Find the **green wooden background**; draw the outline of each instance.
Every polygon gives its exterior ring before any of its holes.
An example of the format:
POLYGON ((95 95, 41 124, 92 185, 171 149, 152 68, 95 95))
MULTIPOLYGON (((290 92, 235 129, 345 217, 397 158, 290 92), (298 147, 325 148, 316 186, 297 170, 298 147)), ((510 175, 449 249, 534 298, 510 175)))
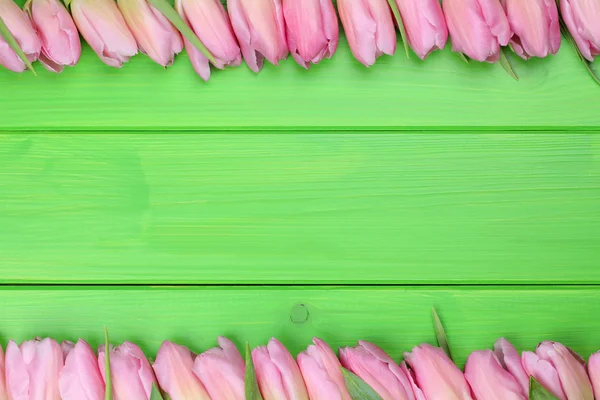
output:
POLYGON ((119 71, 102 65, 86 45, 81 63, 57 76, 38 68, 39 76, 0 73, 0 340, 48 335, 62 339, 84 337, 98 345, 105 324, 115 341, 137 340, 152 356, 163 339, 177 340, 199 351, 215 344, 216 335, 228 335, 241 345, 246 339, 255 346, 276 335, 297 353, 316 335, 340 347, 364 338, 378 343, 397 359, 415 343, 434 340, 429 316, 432 305, 439 309, 459 364, 472 349, 490 347, 497 337, 505 335, 521 349, 531 348, 541 339, 561 340, 586 356, 600 347, 600 94, 566 43, 557 56, 544 60, 514 61, 521 82, 512 81, 499 65, 465 64, 447 49, 422 62, 399 53, 366 69, 353 60, 344 39, 335 57, 305 72, 290 59, 255 76, 246 67, 214 73, 209 84, 197 78, 184 54, 166 71, 139 55, 119 71))

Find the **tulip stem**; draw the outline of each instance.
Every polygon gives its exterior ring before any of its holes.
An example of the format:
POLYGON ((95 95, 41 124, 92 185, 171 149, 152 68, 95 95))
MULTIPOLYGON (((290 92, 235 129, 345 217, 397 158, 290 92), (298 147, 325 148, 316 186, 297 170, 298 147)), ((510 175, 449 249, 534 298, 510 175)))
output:
POLYGON ((388 0, 388 2, 395 18, 399 29, 402 40, 405 50, 407 58, 410 58, 409 53, 409 46, 406 32, 401 15, 401 14, 397 5, 396 0, 388 0))
POLYGON ((29 70, 36 76, 37 75, 32 65, 14 37, 0 16, 0 34, 9 45, 12 49, 24 63, 29 70))
POLYGON ((512 66, 512 65, 506 55, 506 51, 505 48, 501 48, 500 51, 500 57, 499 62, 504 69, 505 69, 507 73, 517 81, 519 80, 519 79, 512 66))
POLYGON ((200 40, 178 13, 175 10, 166 0, 149 0, 149 3, 162 13, 181 33, 184 37, 206 57, 213 65, 216 61, 214 57, 207 48, 200 40))

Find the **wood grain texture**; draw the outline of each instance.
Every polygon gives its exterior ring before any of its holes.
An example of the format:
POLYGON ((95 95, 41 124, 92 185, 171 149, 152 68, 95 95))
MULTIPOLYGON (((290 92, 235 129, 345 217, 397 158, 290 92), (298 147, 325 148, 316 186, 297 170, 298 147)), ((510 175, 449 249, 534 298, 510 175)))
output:
POLYGON ((445 288, 363 288, 323 287, 249 288, 245 287, 179 288, 112 287, 104 288, 59 287, 39 288, 20 287, 13 289, 3 287, 0 294, 3 313, 0 337, 4 345, 9 338, 21 340, 39 335, 72 340, 83 337, 94 346, 102 341, 102 326, 107 325, 113 343, 129 340, 139 342, 152 358, 163 340, 173 340, 187 345, 197 352, 214 346, 217 335, 229 336, 241 346, 247 340, 253 346, 266 343, 270 337, 280 338, 294 354, 305 348, 313 336, 319 336, 335 347, 355 344, 360 339, 376 342, 399 361, 403 352, 420 343, 434 341, 431 313, 432 305, 438 309, 446 328, 451 349, 458 363, 462 364, 470 351, 491 347, 498 337, 505 336, 520 349, 532 349, 540 341, 546 339, 564 342, 585 357, 600 348, 600 319, 593 317, 600 314, 600 289, 585 287, 549 288, 545 287, 445 288))
POLYGON ((0 136, 0 282, 75 283, 539 283, 600 283, 600 135, 590 134, 452 134, 436 133, 392 134, 368 132, 363 134, 232 134, 189 135, 185 134, 25 134, 0 136))
POLYGON ((278 130, 313 129, 359 130, 382 129, 410 130, 417 128, 477 129, 477 127, 523 129, 600 128, 600 89, 590 78, 566 41, 558 55, 547 59, 524 62, 513 57, 520 82, 513 81, 500 66, 473 62, 466 64, 448 49, 435 53, 424 63, 415 57, 407 59, 400 48, 395 57, 382 57, 374 67, 367 69, 354 60, 343 37, 335 57, 305 71, 290 58, 277 67, 269 65, 257 76, 245 66, 227 71, 215 71, 208 85, 196 76, 185 54, 179 56, 174 66, 165 71, 141 54, 119 70, 103 65, 86 45, 79 65, 58 75, 46 72, 40 65, 38 77, 28 74, 19 75, 0 69, 0 130, 152 130, 184 129, 189 130, 273 129, 278 130))

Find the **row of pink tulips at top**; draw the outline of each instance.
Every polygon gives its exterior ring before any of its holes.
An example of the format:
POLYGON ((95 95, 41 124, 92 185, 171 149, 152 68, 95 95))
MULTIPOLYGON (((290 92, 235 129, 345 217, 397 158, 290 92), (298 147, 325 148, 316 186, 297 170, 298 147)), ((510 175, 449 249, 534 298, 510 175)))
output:
MULTIPOLYGON (((145 0, 69 0, 71 12, 58 0, 28 0, 24 12, 11 0, 0 0, 0 16, 30 61, 40 60, 49 70, 57 72, 78 62, 81 51, 79 32, 103 61, 110 66, 119 67, 140 50, 162 66, 168 66, 185 45, 194 68, 207 81, 210 76, 209 58, 180 34, 164 15, 145 0)), ((175 0, 175 8, 213 57, 212 64, 218 68, 239 65, 243 57, 250 68, 257 73, 262 67, 264 58, 275 65, 290 53, 303 68, 333 55, 336 50, 339 32, 337 16, 332 0, 227 0, 227 12, 219 0, 175 0)), ((398 8, 408 44, 420 58, 424 59, 434 50, 444 48, 450 34, 453 50, 479 61, 498 62, 502 46, 510 45, 521 58, 542 57, 558 52, 561 42, 559 8, 554 0, 443 0, 441 6, 439 0, 391 0, 393 6, 398 8)), ((397 42, 393 13, 387 0, 337 0, 338 12, 353 54, 362 63, 370 67, 381 54, 394 54, 397 42)), ((600 52, 600 0, 560 0, 561 15, 583 56, 591 62, 600 52)), ((14 71, 25 71, 26 65, 0 36, 0 64, 14 71)))
MULTIPOLYGON (((525 351, 520 356, 510 342, 503 338, 496 342, 493 350, 475 351, 468 357, 464 374, 441 348, 423 344, 404 354, 404 361, 399 365, 380 348, 370 342, 360 341, 357 346, 340 349, 338 358, 326 342, 315 338, 310 346, 295 359, 279 341, 272 339, 267 346, 256 347, 250 354, 254 373, 252 377, 265 400, 348 400, 360 398, 351 388, 342 366, 353 373, 379 398, 385 400, 466 400, 473 399, 524 400, 530 397, 530 377, 534 377, 548 398, 564 400, 591 400, 600 398, 600 352, 590 356, 586 372, 585 362, 576 354, 559 342, 541 342, 535 352, 525 351)), ((164 341, 152 365, 137 345, 126 342, 110 350, 108 358, 112 383, 112 397, 116 400, 154 400, 153 392, 158 386, 173 400, 242 400, 247 398, 248 381, 245 362, 235 345, 221 336, 218 340, 219 346, 197 355, 184 346, 164 341)), ((64 342, 60 345, 51 338, 26 341, 19 345, 12 341, 8 344, 5 357, 0 348, 0 399, 25 400, 100 400, 105 399, 105 346, 100 346, 97 355, 83 339, 76 343, 64 342)), ((532 393, 531 398, 540 398, 532 393)))

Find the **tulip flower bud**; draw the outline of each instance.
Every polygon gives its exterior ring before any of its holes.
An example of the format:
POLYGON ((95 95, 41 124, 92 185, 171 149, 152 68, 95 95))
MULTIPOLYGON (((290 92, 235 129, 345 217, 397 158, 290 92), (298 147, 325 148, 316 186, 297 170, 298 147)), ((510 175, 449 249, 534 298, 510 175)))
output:
POLYGON ((393 361, 390 356, 377 346, 371 343, 360 340, 355 348, 347 347, 339 350, 341 364, 345 368, 349 370, 361 378, 372 388, 376 391, 383 400, 414 400, 414 395, 406 371, 393 361))
POLYGON ((471 353, 467 359, 465 370, 465 376, 474 394, 475 398, 482 399, 487 397, 490 393, 494 393, 495 398, 509 400, 526 400, 528 395, 514 377, 508 371, 503 368, 495 354, 490 350, 482 350, 471 353))
MULTIPOLYGON (((115 348, 110 345, 109 354, 109 358, 114 400, 147 400, 150 398, 152 387, 156 382, 154 374, 149 362, 143 352, 136 344, 127 341, 115 348)), ((105 346, 103 345, 98 348, 98 364, 103 380, 106 381, 105 370, 105 346)))
POLYGON ((406 33, 408 43, 419 58, 424 59, 432 52, 445 47, 448 37, 448 30, 442 9, 438 0, 395 0, 401 15, 402 20, 406 33))
MULTIPOLYGON (((175 7, 182 18, 190 27, 215 58, 215 67, 222 69, 226 66, 237 66, 241 64, 241 53, 227 13, 219 0, 175 0, 175 7)), ((207 82, 210 77, 209 59, 184 37, 185 46, 192 65, 197 73, 207 82)))
POLYGON ((501 0, 506 13, 513 35, 510 42, 513 49, 518 55, 524 59, 528 59, 532 57, 545 57, 551 54, 555 54, 560 47, 561 41, 560 24, 558 14, 558 9, 555 1, 551 0, 530 0, 526 1, 518 0, 501 0))
POLYGON ((306 351, 299 354, 297 358, 298 364, 305 382, 311 400, 352 400, 346 386, 344 378, 341 371, 341 365, 336 356, 327 343, 317 338, 313 338, 314 345, 309 345, 306 351))
POLYGON ((13 340, 8 343, 5 359, 5 367, 7 391, 9 399, 30 399, 61 400, 59 389, 59 375, 63 367, 63 354, 60 346, 54 339, 47 338, 24 341, 19 347, 13 340))
POLYGON ((527 351, 522 353, 522 363, 524 368, 528 375, 533 377, 556 397, 561 400, 573 399, 588 400, 594 400, 593 390, 585 369, 585 363, 580 356, 558 342, 544 341, 537 346, 535 353, 527 351))
POLYGON ((157 354, 156 360, 153 365, 153 368, 160 386, 170 397, 173 400, 211 400, 206 390, 200 381, 192 371, 194 362, 192 353, 188 348, 168 341, 164 341, 161 346, 157 354))
POLYGON ((426 398, 443 400, 448 399, 456 399, 471 400, 471 393, 467 382, 461 370, 455 365, 441 348, 435 347, 428 344, 423 344, 413 348, 412 352, 403 354, 407 363, 415 374, 416 383, 426 398))
MULTIPOLYGON (((12 34, 29 61, 33 62, 38 59, 41 51, 42 44, 31 23, 26 14, 11 0, 0 0, 0 16, 8 29, 12 34)), ((0 35, 0 65, 14 72, 22 72, 26 69, 26 65, 12 49, 6 41, 0 35)))
POLYGON ((560 0, 561 15, 564 21, 582 54, 588 61, 593 62, 594 58, 600 54, 600 2, 596 0, 560 0))
POLYGON ((308 69, 311 62, 316 64, 321 61, 324 57, 331 58, 337 49, 339 34, 338 22, 334 6, 330 0, 283 0, 283 8, 286 26, 288 47, 295 61, 300 65, 308 69))
POLYGON ((81 339, 72 347, 63 345, 63 351, 68 350, 65 361, 65 365, 60 374, 59 383, 60 394, 62 400, 103 400, 105 395, 105 385, 100 372, 96 355, 90 345, 81 339))
POLYGON ((252 352, 252 357, 255 367, 258 384, 264 400, 309 400, 308 393, 298 366, 289 351, 277 340, 273 338, 269 342, 267 346, 257 347, 252 352))
POLYGON ((397 41, 392 13, 389 7, 387 0, 338 0, 337 3, 339 15, 351 50, 355 58, 360 62, 368 67, 374 64, 377 58, 383 54, 392 55, 395 53, 397 41))
POLYGON ((81 44, 78 31, 70 14, 60 0, 28 0, 25 5, 25 9, 42 42, 41 54, 39 59, 46 69, 52 72, 62 72, 65 66, 75 66, 79 60, 81 53, 81 44))
POLYGON ((502 367, 512 375, 520 385, 522 389, 522 393, 525 393, 528 397, 529 391, 530 380, 521 363, 521 357, 513 345, 505 338, 499 338, 494 345, 494 352, 502 367))
POLYGON ((117 3, 125 20, 138 44, 140 51, 146 54, 154 61, 164 67, 172 65, 175 55, 181 52, 183 48, 183 41, 178 31, 161 12, 148 3, 148 0, 117 0, 117 3))
POLYGON ((443 9, 451 38, 453 51, 460 52, 477 61, 495 62, 499 60, 501 47, 507 45, 512 35, 508 21, 499 0, 443 0, 443 9))
POLYGON ((220 336, 217 340, 220 347, 210 349, 197 356, 194 362, 193 371, 203 384, 212 400, 245 400, 245 362, 234 344, 229 340, 220 336))
POLYGON ((8 398, 5 376, 5 359, 4 352, 2 346, 0 346, 0 400, 7 400, 8 398))
POLYGON ((104 63, 110 66, 119 68, 133 56, 137 53, 137 44, 114 0, 73 0, 71 4, 71 10, 73 18, 78 28, 80 33, 94 51, 104 63))
POLYGON ((287 57, 288 49, 286 42, 285 24, 282 9, 281 0, 227 0, 228 10, 233 28, 239 42, 244 59, 251 70, 257 73, 262 69, 265 58, 274 65, 278 65, 279 61, 287 57))
POLYGON ((588 374, 593 387, 594 395, 595 399, 600 399, 600 351, 591 355, 588 361, 588 374))

